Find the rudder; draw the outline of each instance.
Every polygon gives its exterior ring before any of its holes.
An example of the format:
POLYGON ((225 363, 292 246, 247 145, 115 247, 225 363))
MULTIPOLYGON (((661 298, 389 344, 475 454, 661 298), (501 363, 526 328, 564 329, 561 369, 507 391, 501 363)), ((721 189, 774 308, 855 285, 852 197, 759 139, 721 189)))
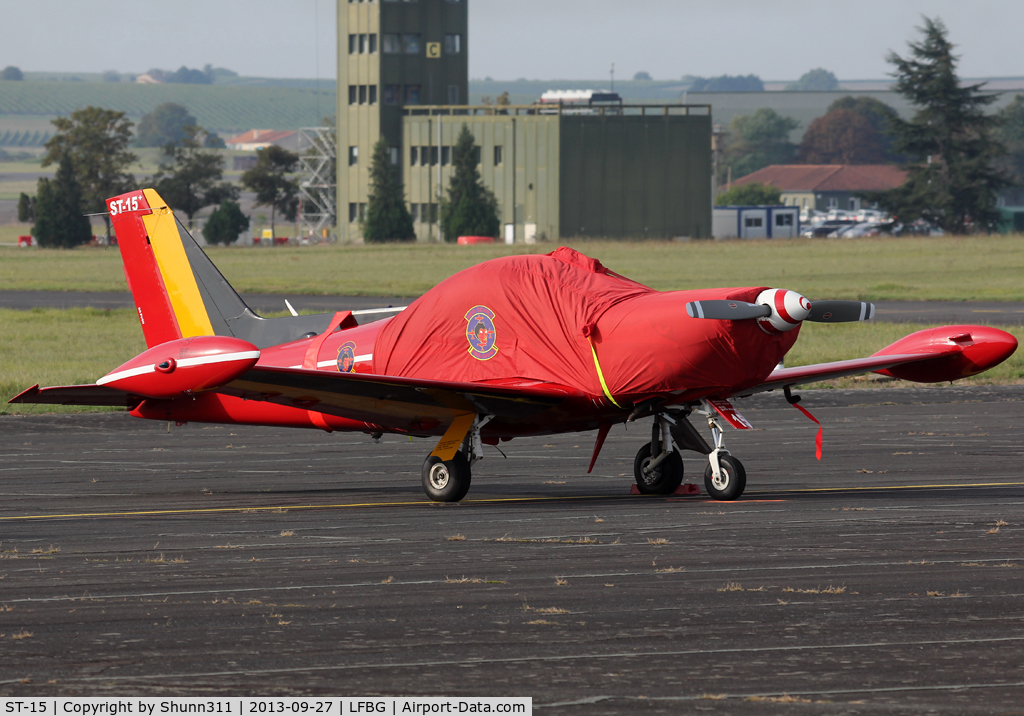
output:
POLYGON ((265 319, 257 315, 248 307, 181 224, 163 199, 152 189, 143 189, 108 199, 108 206, 122 255, 126 278, 134 299, 147 344, 151 347, 170 340, 207 335, 229 335, 249 341, 261 348, 296 339, 325 330, 333 314, 325 314, 265 319))

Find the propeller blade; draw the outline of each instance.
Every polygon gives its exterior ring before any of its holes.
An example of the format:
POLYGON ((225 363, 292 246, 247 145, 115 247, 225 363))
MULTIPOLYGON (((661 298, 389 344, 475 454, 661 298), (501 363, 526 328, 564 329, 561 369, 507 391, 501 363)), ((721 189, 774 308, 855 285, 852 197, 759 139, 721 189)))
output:
POLYGON ((868 320, 874 317, 875 306, 871 303, 856 301, 830 300, 812 301, 811 310, 806 320, 817 322, 852 322, 868 320))
POLYGON ((739 301, 720 300, 690 301, 686 306, 687 312, 690 317, 723 320, 740 320, 767 317, 772 314, 772 310, 769 306, 739 301))

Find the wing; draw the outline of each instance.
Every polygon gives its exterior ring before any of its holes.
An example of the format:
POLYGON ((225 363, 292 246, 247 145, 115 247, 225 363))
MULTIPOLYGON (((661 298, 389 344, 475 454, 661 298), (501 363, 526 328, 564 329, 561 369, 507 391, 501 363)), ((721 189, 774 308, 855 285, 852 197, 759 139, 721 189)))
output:
POLYGON ((885 355, 787 368, 777 369, 770 374, 765 382, 743 391, 743 395, 773 390, 831 379, 879 371, 906 364, 935 359, 934 355, 910 354, 906 355, 885 355))
POLYGON ((401 428, 414 432, 435 432, 450 424, 456 416, 469 413, 495 416, 503 422, 513 422, 532 418, 582 394, 565 387, 531 381, 505 385, 412 379, 388 376, 273 367, 256 367, 215 391, 223 394, 306 409, 373 424, 401 428))
POLYGON ((869 357, 789 368, 777 369, 770 374, 765 382, 750 389, 742 391, 743 395, 847 376, 875 372, 901 379, 924 383, 952 381, 982 372, 1000 363, 1013 354, 1017 347, 1017 339, 1007 332, 987 326, 955 325, 921 330, 905 337, 869 357))

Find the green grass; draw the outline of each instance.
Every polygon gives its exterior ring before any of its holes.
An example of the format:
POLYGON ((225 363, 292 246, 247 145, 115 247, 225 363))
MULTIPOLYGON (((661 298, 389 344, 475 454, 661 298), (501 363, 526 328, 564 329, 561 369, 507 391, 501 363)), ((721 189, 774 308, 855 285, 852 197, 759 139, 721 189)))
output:
POLYGON ((36 309, 25 311, 0 309, 0 395, 0 414, 95 411, 95 408, 79 408, 39 405, 9 406, 6 402, 15 395, 37 383, 43 386, 91 383, 142 351, 146 348, 135 311, 128 309, 110 310, 84 309, 36 309))
MULTIPOLYGON (((11 414, 96 411, 96 408, 35 405, 6 405, 10 398, 37 383, 43 386, 91 383, 146 349, 135 311, 128 309, 109 310, 86 309, 36 309, 28 311, 0 309, 0 415, 11 414)), ((910 333, 931 326, 879 323, 841 325, 803 324, 800 338, 786 360, 786 366, 793 366, 866 356, 910 333)), ((1004 363, 990 371, 956 384, 1004 384, 1024 381, 1024 351, 1019 351, 1004 363)), ((812 388, 863 387, 914 385, 900 381, 883 383, 858 377, 816 384, 812 388)), ((1024 343, 1024 326, 1007 329, 1024 343)))
POLYGON ((324 90, 269 86, 239 86, 174 84, 148 85, 130 83, 27 81, 5 83, 0 98, 0 115, 44 116, 67 115, 76 109, 92 105, 125 112, 136 121, 163 102, 173 102, 185 105, 203 127, 216 131, 239 132, 254 128, 289 129, 319 125, 323 116, 336 114, 335 87, 327 82, 324 90))
MULTIPOLYGON (((1024 235, 984 237, 835 240, 644 242, 587 241, 566 243, 599 260, 614 271, 661 290, 688 289, 713 286, 765 285, 792 288, 812 298, 879 300, 969 300, 1024 301, 1024 235)), ((419 295, 459 270, 497 256, 553 250, 555 244, 531 246, 461 246, 416 244, 371 246, 347 245, 275 248, 210 248, 207 253, 239 291, 326 295, 419 295)), ((117 249, 24 250, 0 246, 0 287, 7 289, 113 291, 127 290, 117 249)))

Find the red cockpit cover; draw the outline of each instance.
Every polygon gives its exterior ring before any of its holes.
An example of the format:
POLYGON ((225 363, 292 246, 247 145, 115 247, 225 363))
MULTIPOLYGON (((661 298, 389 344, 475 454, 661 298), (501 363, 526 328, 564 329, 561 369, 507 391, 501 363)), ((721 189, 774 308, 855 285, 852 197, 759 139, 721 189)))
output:
POLYGON ((376 341, 373 363, 374 373, 413 378, 473 382, 518 378, 555 383, 599 397, 603 392, 591 345, 592 340, 610 394, 632 399, 647 394, 705 389, 728 395, 732 389, 762 382, 795 340, 798 329, 782 336, 768 336, 752 321, 720 321, 689 318, 684 307, 687 301, 712 298, 753 301, 762 288, 711 289, 696 291, 660 292, 611 272, 598 262, 564 246, 549 254, 508 257, 485 262, 454 275, 421 297, 383 328, 376 341))
POLYGON ((609 271, 598 262, 564 246, 547 255, 514 256, 488 261, 460 272, 439 284, 391 321, 379 334, 374 351, 374 372, 389 375, 462 381, 483 381, 513 377, 552 382, 596 394, 603 392, 594 367, 590 345, 584 333, 609 307, 629 298, 657 292, 650 288, 609 271), (481 324, 486 332, 483 342, 472 343, 467 335, 481 324))

